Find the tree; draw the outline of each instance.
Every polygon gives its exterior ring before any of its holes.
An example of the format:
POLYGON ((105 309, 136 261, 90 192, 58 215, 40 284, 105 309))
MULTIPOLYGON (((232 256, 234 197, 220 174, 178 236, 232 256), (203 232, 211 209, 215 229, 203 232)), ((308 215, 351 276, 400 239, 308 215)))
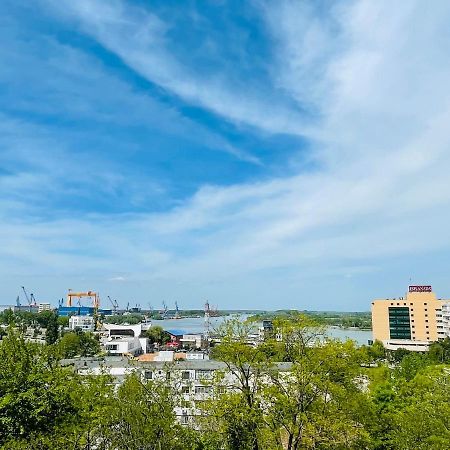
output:
POLYGON ((164 345, 170 341, 170 335, 159 326, 152 326, 145 333, 149 340, 150 345, 151 344, 155 344, 156 343, 160 345, 164 345))
POLYGON ((68 332, 63 335, 60 340, 58 344, 61 354, 63 358, 72 358, 76 356, 76 355, 80 355, 80 338, 78 334, 72 332, 68 332))
POLYGON ((98 337, 99 336, 94 334, 90 332, 84 332, 80 330, 77 330, 78 334, 80 338, 80 355, 84 357, 87 356, 93 356, 100 353, 100 343, 98 337))
POLYGON ((378 363, 385 360, 386 358, 386 350, 384 346, 381 341, 377 340, 373 343, 374 344, 368 346, 364 346, 364 348, 367 354, 367 358, 370 363, 378 363))
POLYGON ((58 325, 61 327, 65 328, 69 326, 69 317, 67 316, 58 316, 58 325))
POLYGON ((191 434, 184 431, 183 427, 177 423, 174 410, 177 400, 176 393, 168 383, 155 380, 144 381, 137 375, 130 375, 120 387, 117 394, 117 400, 114 404, 111 417, 112 424, 110 438, 112 448, 154 450, 178 450, 192 448, 190 441, 191 434))
POLYGON ((315 346, 325 338, 325 327, 319 324, 312 318, 300 313, 293 313, 288 317, 281 317, 277 318, 273 321, 273 325, 276 332, 280 337, 281 341, 273 344, 278 346, 280 350, 278 357, 280 361, 295 361, 298 356, 303 354, 308 347, 315 346))
POLYGON ((38 344, 26 343, 23 337, 10 329, 0 346, 0 446, 11 440, 17 440, 29 438, 37 433, 48 434, 66 422, 71 416, 74 411, 71 393, 76 384, 70 371, 53 364, 52 356, 44 351, 44 347, 38 344))
POLYGON ((352 449, 363 449, 369 438, 358 416, 365 401, 364 397, 355 381, 359 369, 356 349, 350 341, 344 344, 334 341, 328 341, 319 346, 305 347, 296 355, 292 365, 285 371, 273 369, 270 373, 270 382, 266 385, 264 394, 265 414, 265 421, 272 432, 274 447, 291 450, 315 448, 352 449))
POLYGON ((415 449, 420 450, 445 450, 450 448, 450 373, 443 367, 429 367, 419 373, 407 384, 400 389, 398 401, 399 407, 395 419, 395 427, 392 433, 392 440, 396 449, 401 450, 415 449))
POLYGON ((410 352, 404 355, 401 361, 397 366, 394 371, 394 375, 399 378, 409 381, 413 379, 419 371, 427 366, 430 362, 428 355, 419 353, 410 352))
POLYGON ((439 342, 435 342, 431 344, 429 349, 428 354, 430 361, 437 364, 442 363, 450 363, 450 337, 446 337, 445 339, 439 342))
POLYGON ((227 397, 219 398, 217 402, 209 403, 209 413, 222 423, 221 428, 224 432, 224 438, 228 443, 230 449, 239 448, 257 450, 261 448, 260 442, 261 436, 260 429, 262 424, 261 407, 259 394, 262 387, 262 382, 265 372, 272 366, 264 345, 255 347, 248 344, 248 337, 254 328, 251 323, 240 321, 237 317, 224 322, 216 331, 220 338, 221 343, 213 349, 213 358, 221 360, 226 364, 228 376, 231 376, 230 384, 226 385, 226 377, 222 381, 222 386, 227 390, 235 391, 235 393, 227 397), (236 447, 236 438, 242 447, 236 447))
POLYGON ((58 339, 59 335, 59 329, 57 317, 56 313, 52 311, 44 311, 38 315, 38 322, 43 325, 46 329, 46 343, 50 345, 55 343, 58 339))
POLYGON ((9 309, 6 309, 0 313, 0 323, 4 324, 5 325, 11 325, 15 323, 16 323, 16 317, 14 313, 11 308, 7 308, 9 309))
POLYGON ((65 333, 59 342, 58 346, 63 358, 72 358, 78 355, 84 357, 89 356, 93 356, 100 353, 100 344, 97 336, 89 332, 84 332, 78 328, 73 332, 65 333))

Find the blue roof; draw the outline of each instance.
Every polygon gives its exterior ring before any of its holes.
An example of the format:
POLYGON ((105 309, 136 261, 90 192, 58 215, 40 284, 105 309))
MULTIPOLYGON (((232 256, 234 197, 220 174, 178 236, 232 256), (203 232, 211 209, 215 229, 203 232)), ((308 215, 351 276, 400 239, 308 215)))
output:
POLYGON ((164 331, 166 331, 172 335, 180 336, 181 335, 187 334, 188 333, 184 330, 178 329, 167 329, 164 331))

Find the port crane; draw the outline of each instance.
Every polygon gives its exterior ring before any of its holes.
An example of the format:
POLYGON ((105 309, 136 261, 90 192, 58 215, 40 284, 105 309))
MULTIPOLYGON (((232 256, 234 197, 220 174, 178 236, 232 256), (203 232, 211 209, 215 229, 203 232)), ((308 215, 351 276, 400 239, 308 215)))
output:
POLYGON ((164 300, 162 303, 163 307, 162 311, 161 309, 161 314, 164 320, 166 318, 168 310, 168 308, 164 300))
POLYGON ((67 307, 71 307, 73 303, 73 299, 78 299, 79 302, 82 298, 87 298, 91 299, 93 308, 95 312, 97 312, 100 306, 100 298, 98 294, 98 293, 92 291, 82 292, 74 292, 70 289, 69 289, 67 297, 67 307))
POLYGON ((116 314, 119 307, 117 300, 112 300, 110 296, 108 294, 108 298, 113 308, 114 315, 115 314, 116 314))
MULTIPOLYGON (((36 307, 37 305, 37 303, 35 299, 34 294, 31 293, 30 296, 28 294, 24 286, 21 287, 30 308, 30 312, 32 307, 36 307)), ((18 305, 19 307, 20 305, 20 300, 18 305)))

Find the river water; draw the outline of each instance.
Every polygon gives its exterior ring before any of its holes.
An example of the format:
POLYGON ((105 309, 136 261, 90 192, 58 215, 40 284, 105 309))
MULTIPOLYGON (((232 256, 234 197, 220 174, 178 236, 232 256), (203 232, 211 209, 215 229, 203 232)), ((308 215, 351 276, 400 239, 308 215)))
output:
MULTIPOLYGON (((178 334, 199 333, 203 333, 205 330, 205 322, 203 317, 197 318, 168 319, 164 320, 153 320, 151 325, 157 325, 169 331, 174 331, 178 334)), ((329 327, 326 332, 330 337, 344 341, 348 339, 354 340, 359 345, 367 344, 372 338, 372 330, 349 329, 329 327)), ((230 316, 223 316, 219 317, 210 317, 210 329, 212 330, 229 317, 230 316)), ((247 316, 239 316, 244 318, 247 316)))

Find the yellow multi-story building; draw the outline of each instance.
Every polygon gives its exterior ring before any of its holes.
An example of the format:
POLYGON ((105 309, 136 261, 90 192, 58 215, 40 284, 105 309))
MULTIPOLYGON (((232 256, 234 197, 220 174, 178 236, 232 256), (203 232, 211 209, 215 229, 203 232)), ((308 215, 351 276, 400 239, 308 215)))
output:
POLYGON ((418 351, 427 350, 430 343, 444 338, 450 334, 448 323, 443 318, 443 309, 446 310, 450 304, 450 300, 437 299, 436 295, 432 290, 432 286, 409 286, 408 291, 404 297, 389 299, 377 299, 372 302, 372 324, 373 338, 382 342, 387 349, 405 348, 418 351))

